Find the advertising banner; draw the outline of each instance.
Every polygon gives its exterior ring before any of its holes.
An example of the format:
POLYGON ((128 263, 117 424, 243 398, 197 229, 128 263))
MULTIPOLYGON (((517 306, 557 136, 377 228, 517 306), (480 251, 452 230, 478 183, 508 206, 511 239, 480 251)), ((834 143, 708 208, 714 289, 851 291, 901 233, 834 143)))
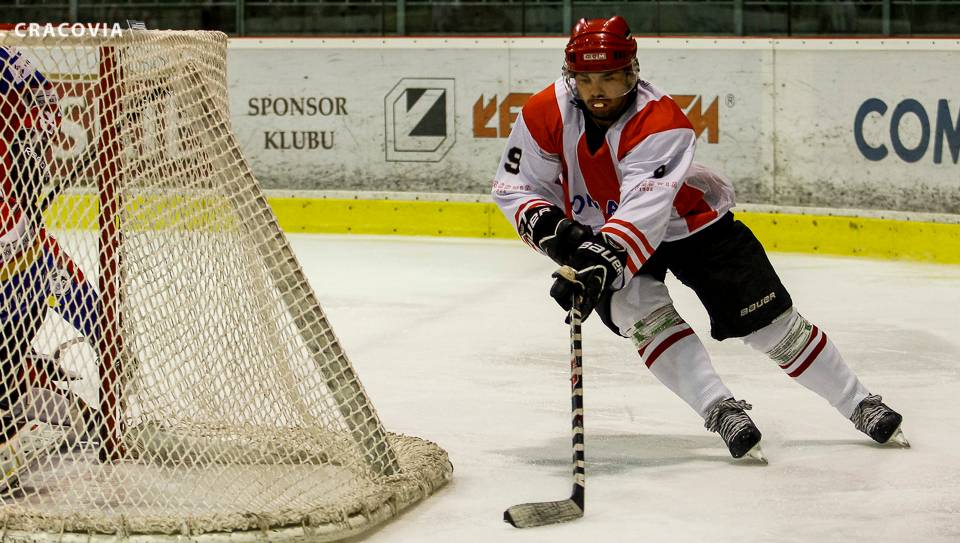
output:
POLYGON ((853 39, 833 43, 816 41, 777 47, 776 74, 776 194, 778 202, 827 206, 960 213, 960 89, 960 42, 898 41, 856 43, 853 39))
MULTIPOLYGON (((960 212, 960 99, 955 94, 960 75, 952 68, 960 58, 960 46, 954 41, 857 40, 681 39, 639 39, 640 75, 670 93, 688 116, 698 135, 697 160, 718 169, 734 181, 740 201, 775 204, 960 212)), ((265 188, 303 190, 340 190, 487 193, 511 127, 526 100, 560 77, 565 40, 561 38, 347 39, 241 39, 230 42, 228 71, 232 121, 245 153, 265 188)))

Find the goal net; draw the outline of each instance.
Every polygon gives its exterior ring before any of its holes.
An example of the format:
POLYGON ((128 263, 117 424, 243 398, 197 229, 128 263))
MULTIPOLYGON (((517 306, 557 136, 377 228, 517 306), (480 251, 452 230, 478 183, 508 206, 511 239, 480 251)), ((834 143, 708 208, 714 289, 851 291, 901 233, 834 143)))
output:
POLYGON ((43 541, 195 539, 328 541, 353 536, 393 516, 445 484, 453 470, 444 451, 431 442, 390 433, 384 429, 231 133, 226 85, 226 36, 215 32, 126 31, 120 36, 33 36, 0 27, 0 292, 0 425, 0 527, 4 539, 43 541))

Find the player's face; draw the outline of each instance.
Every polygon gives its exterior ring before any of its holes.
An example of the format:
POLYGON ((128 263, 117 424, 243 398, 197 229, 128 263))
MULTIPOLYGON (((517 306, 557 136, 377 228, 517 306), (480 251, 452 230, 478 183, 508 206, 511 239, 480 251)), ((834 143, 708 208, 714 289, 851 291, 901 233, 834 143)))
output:
POLYGON ((579 95, 592 115, 600 119, 605 119, 620 113, 620 107, 625 100, 625 96, 635 84, 635 77, 625 69, 607 72, 593 73, 577 73, 573 75, 577 91, 579 95))

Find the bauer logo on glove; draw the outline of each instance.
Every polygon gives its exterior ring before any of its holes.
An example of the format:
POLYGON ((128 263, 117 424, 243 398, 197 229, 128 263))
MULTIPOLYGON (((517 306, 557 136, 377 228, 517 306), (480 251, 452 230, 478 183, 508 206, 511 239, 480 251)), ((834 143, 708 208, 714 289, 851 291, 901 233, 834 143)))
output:
POLYGON ((612 249, 602 244, 588 241, 583 243, 578 249, 585 249, 594 252, 609 263, 618 276, 623 273, 623 265, 614 253, 612 249))

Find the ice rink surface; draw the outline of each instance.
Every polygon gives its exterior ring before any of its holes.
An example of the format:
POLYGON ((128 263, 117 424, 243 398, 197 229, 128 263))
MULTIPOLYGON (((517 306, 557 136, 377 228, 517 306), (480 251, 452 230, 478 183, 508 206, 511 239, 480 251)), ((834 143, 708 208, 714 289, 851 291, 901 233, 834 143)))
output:
POLYGON ((773 362, 734 339, 720 343, 709 338, 707 317, 693 293, 671 278, 667 279, 679 311, 704 340, 720 374, 736 395, 754 405, 750 413, 762 432, 769 466, 732 461, 719 437, 704 430, 701 419, 651 375, 627 340, 611 334, 594 315, 583 327, 586 453, 586 516, 572 523, 517 531, 501 521, 503 509, 516 503, 567 498, 572 487, 571 464, 568 330, 563 313, 548 295, 554 265, 517 241, 294 235, 291 241, 387 429, 436 441, 448 451, 455 467, 454 479, 437 494, 365 538, 370 542, 737 542, 960 542, 960 267, 773 253, 771 258, 801 313, 828 333, 868 388, 905 416, 903 428, 912 450, 878 447, 817 396, 792 381, 773 362))

